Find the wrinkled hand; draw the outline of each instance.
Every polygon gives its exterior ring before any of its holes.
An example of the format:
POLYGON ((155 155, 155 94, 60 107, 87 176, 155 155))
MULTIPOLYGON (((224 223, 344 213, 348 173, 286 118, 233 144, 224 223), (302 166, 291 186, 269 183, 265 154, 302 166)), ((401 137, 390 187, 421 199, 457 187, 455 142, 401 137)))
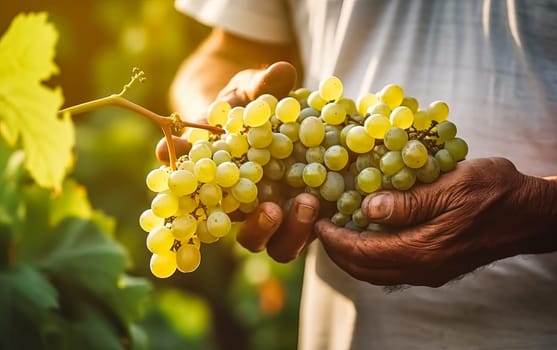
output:
MULTIPOLYGON (((319 212, 319 202, 317 198, 309 194, 301 194, 294 198, 288 212, 284 213, 278 204, 271 202, 262 202, 255 211, 247 216, 237 236, 238 242, 252 252, 262 251, 266 248, 269 255, 279 262, 286 262, 295 259, 314 238, 313 227, 319 212)), ((265 69, 258 70, 254 69, 243 70, 234 76, 227 85, 219 94, 217 99, 228 102, 233 106, 245 105, 250 101, 262 94, 269 93, 278 98, 286 97, 294 86, 296 79, 296 71, 291 64, 284 62, 278 62, 265 69)), ((184 138, 173 137, 177 155, 179 156, 188 152, 191 146, 184 138)), ((168 162, 168 155, 166 142, 163 138, 156 147, 157 158, 163 162, 168 162)))
POLYGON ((457 169, 443 175, 433 184, 416 186, 407 192, 390 192, 384 191, 368 195, 362 203, 362 208, 372 222, 380 224, 381 230, 360 232, 334 226, 329 220, 323 219, 316 223, 316 232, 330 258, 353 277, 376 285, 396 285, 400 284, 423 285, 436 287, 479 267, 499 259, 518 254, 550 251, 555 248, 555 239, 543 224, 531 219, 544 203, 536 198, 535 192, 539 193, 541 179, 521 175, 508 160, 497 158, 469 160, 459 163, 457 169), (543 232, 542 237, 531 238, 543 232))

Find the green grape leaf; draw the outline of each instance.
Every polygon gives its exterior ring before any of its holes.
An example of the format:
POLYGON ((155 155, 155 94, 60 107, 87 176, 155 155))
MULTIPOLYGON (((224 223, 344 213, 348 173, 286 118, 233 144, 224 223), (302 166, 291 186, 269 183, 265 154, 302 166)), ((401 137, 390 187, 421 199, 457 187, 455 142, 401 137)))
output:
POLYGON ((49 226, 54 227, 65 218, 72 217, 92 220, 100 229, 112 237, 115 230, 115 219, 98 210, 92 208, 87 195, 87 189, 72 179, 66 179, 63 184, 62 193, 53 198, 49 208, 50 212, 49 222, 49 226))
POLYGON ((0 40, 0 77, 9 76, 16 76, 28 78, 32 80, 41 81, 48 78, 53 74, 58 73, 58 69, 54 62, 55 54, 55 48, 58 37, 57 31, 53 24, 47 22, 47 15, 44 11, 40 13, 20 14, 15 17, 8 29, 0 40))
POLYGON ((23 265, 16 268, 0 272, 0 317, 0 349, 35 348, 40 344, 39 335, 34 332, 40 322, 43 314, 59 307, 57 291, 46 278, 39 271, 29 266, 23 265))
POLYGON ((110 316, 94 305, 87 303, 79 302, 73 305, 74 319, 71 323, 66 320, 63 322, 66 338, 64 343, 67 349, 94 350, 124 350, 129 347, 128 345, 130 341, 129 337, 126 335, 111 322, 110 316))
POLYGON ((108 301, 119 317, 124 323, 129 324, 143 316, 145 309, 148 294, 152 291, 152 286, 146 279, 127 275, 122 275, 117 284, 117 287, 113 295, 108 301))
POLYGON ((85 187, 70 179, 69 179, 64 182, 61 194, 52 200, 50 207, 50 212, 49 225, 53 227, 60 223, 64 218, 71 217, 86 219, 90 219, 93 211, 87 197, 87 192, 85 187))
POLYGON ((73 218, 62 221, 55 229, 58 235, 50 235, 54 241, 50 250, 37 264, 43 271, 54 276, 65 284, 82 288, 97 296, 101 296, 111 291, 114 287, 126 265, 127 257, 122 247, 112 240, 91 221, 73 218))
POLYGON ((72 162, 72 151, 75 141, 74 127, 69 115, 59 118, 58 112, 63 102, 61 89, 52 89, 40 83, 58 70, 53 62, 57 33, 53 26, 46 22, 46 13, 20 15, 15 18, 10 27, 0 40, 0 134, 10 147, 14 147, 20 138, 25 154, 25 167, 36 182, 42 187, 59 189, 67 170, 72 162))

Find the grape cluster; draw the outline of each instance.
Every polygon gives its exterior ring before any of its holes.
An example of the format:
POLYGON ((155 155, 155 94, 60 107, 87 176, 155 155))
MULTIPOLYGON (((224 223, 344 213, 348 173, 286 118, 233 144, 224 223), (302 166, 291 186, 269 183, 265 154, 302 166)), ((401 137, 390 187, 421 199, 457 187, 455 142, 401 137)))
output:
POLYGON ((360 208, 363 196, 381 189, 408 190, 417 183, 432 183, 444 172, 450 171, 466 156, 468 149, 466 142, 456 136, 456 125, 447 119, 450 110, 444 101, 435 101, 422 110, 414 97, 406 96, 399 85, 389 84, 376 93, 368 93, 355 100, 343 97, 343 85, 339 78, 332 76, 321 82, 317 91, 299 88, 280 100, 269 94, 262 95, 243 107, 232 107, 224 101, 216 101, 208 108, 207 121, 211 125, 224 127, 226 133, 214 136, 201 129, 188 129, 186 135, 192 146, 188 154, 179 157, 175 171, 166 166, 151 170, 146 179, 148 188, 156 193, 149 208, 140 216, 140 226, 148 233, 146 244, 152 255, 150 269, 155 276, 162 278, 172 275, 175 271, 190 272, 198 268, 201 257, 199 249, 201 243, 212 243, 233 231, 236 225, 229 216, 236 212, 249 213, 255 210, 260 202, 271 201, 286 206, 291 198, 302 192, 308 192, 337 207, 331 219, 336 225, 366 229, 369 223, 360 208))

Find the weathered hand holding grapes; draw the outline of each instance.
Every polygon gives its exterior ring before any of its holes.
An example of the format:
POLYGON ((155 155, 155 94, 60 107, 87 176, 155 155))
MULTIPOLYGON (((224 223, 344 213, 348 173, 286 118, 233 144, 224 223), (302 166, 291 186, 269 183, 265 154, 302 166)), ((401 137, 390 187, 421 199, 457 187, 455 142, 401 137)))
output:
MULTIPOLYGON (((244 106, 233 106, 227 101, 217 100, 208 108, 207 121, 210 125, 223 127, 227 133, 211 136, 207 130, 189 129, 186 134, 190 147, 178 160, 176 169, 166 166, 155 169, 147 175, 147 187, 157 193, 148 209, 140 216, 141 227, 148 232, 147 247, 152 253, 151 270, 155 276, 163 278, 172 275, 176 269, 183 272, 195 271, 200 262, 200 243, 212 243, 238 228, 229 216, 236 213, 252 214, 263 202, 272 202, 288 208, 291 199, 302 193, 312 194, 328 207, 337 207, 331 222, 340 227, 347 225, 363 230, 370 224, 361 207, 362 198, 381 189, 404 191, 410 189, 417 183, 433 183, 443 173, 453 170, 458 162, 464 159, 468 151, 466 143, 457 136, 456 126, 448 120, 449 108, 443 101, 434 101, 425 108, 420 108, 416 99, 405 95, 402 87, 391 83, 376 93, 368 93, 355 100, 343 96, 342 80, 333 76, 321 82, 317 91, 301 87, 281 99, 267 93, 246 98, 251 101, 244 106)), ((258 251, 264 243, 247 248, 258 251)), ((307 207, 317 206, 309 200, 307 207)))

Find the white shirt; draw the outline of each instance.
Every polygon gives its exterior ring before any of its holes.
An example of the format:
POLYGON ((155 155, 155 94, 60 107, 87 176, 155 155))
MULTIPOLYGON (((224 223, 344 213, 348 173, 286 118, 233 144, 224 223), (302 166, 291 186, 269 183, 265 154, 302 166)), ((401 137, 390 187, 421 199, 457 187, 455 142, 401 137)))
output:
MULTIPOLYGON (((384 1, 296 0, 284 1, 232 0, 176 0, 176 7, 208 24, 221 27, 253 40, 280 43, 296 40, 300 46, 306 75, 304 86, 315 89, 321 79, 334 73, 343 80, 346 96, 355 98, 366 91, 375 92, 388 83, 397 83, 424 105, 438 99, 446 100, 451 109, 449 118, 458 126, 458 134, 468 142, 470 149, 469 157, 502 156, 511 159, 521 172, 532 175, 557 175, 557 1, 484 0, 480 1, 445 0, 384 1)), ((315 241, 307 257, 301 309, 300 349, 557 349, 557 253, 519 256, 505 259, 480 269, 440 288, 414 287, 390 293, 381 288, 353 279, 331 262, 319 243, 315 241)))

